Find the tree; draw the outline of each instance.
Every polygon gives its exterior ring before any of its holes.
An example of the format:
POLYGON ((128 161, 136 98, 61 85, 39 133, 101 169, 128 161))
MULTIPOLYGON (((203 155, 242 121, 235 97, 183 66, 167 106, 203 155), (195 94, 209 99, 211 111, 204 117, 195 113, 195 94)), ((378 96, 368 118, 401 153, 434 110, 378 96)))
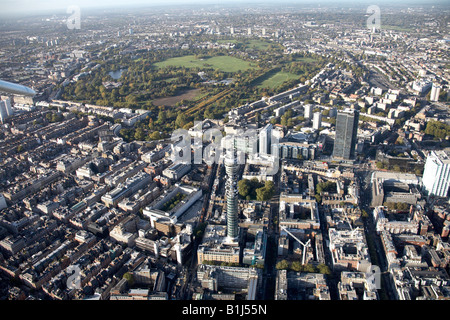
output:
POLYGON ((51 122, 59 122, 63 120, 63 116, 61 114, 55 113, 53 115, 52 113, 51 122))
POLYGON ((254 178, 250 180, 246 179, 243 179, 238 182, 238 191, 240 195, 244 198, 248 200, 252 200, 257 199, 257 192, 258 188, 264 188, 265 185, 261 183, 258 179, 254 178))
POLYGON ((128 272, 127 272, 123 275, 123 279, 126 279, 128 283, 129 286, 132 286, 134 283, 134 279, 132 274, 128 272))
POLYGON ((167 120, 166 113, 162 110, 160 110, 158 114, 158 123, 163 123, 167 120))
POLYGON ((137 128, 135 132, 134 137, 136 140, 141 141, 145 140, 145 133, 143 129, 141 128, 137 128))
POLYGON ((279 261, 276 265, 276 269, 279 270, 287 270, 289 267, 289 263, 288 261, 283 259, 284 260, 279 261))
POLYGON ((316 271, 315 267, 314 266, 310 264, 306 264, 305 266, 304 264, 303 271, 306 272, 311 273, 315 273, 316 271))
POLYGON ((317 267, 317 271, 322 274, 329 275, 331 275, 331 271, 329 267, 327 265, 323 264, 319 264, 317 267))
POLYGON ((194 126, 194 124, 192 121, 187 123, 183 126, 183 129, 188 130, 194 126))
POLYGON ((434 136, 435 138, 442 139, 446 138, 446 136, 450 135, 450 125, 448 125, 444 122, 437 121, 433 120, 430 120, 427 124, 425 131, 425 134, 428 134, 434 136))
POLYGON ((161 138, 161 136, 160 132, 156 131, 155 131, 150 135, 150 139, 153 140, 160 140, 161 138))
POLYGON ((130 134, 131 134, 131 130, 127 129, 124 128, 119 131, 119 135, 125 140, 127 141, 131 141, 132 140, 130 134))
POLYGON ((362 209, 361 212, 362 219, 363 218, 368 218, 369 216, 369 215, 366 210, 362 209))
POLYGON ((257 199, 259 201, 267 201, 271 199, 272 198, 275 191, 274 183, 271 181, 266 181, 264 187, 256 189, 257 199))
POLYGON ((302 265, 300 261, 295 261, 293 262, 292 262, 291 266, 291 270, 298 272, 302 271, 303 268, 302 265))
POLYGON ((318 204, 319 203, 320 204, 322 199, 320 195, 318 193, 317 195, 316 193, 315 198, 318 204))
POLYGON ((384 164, 380 161, 377 161, 376 163, 376 167, 379 169, 383 169, 384 168, 384 164))
POLYGON ((280 124, 283 126, 287 126, 288 119, 286 114, 282 116, 281 119, 280 124))
POLYGON ((245 198, 248 196, 251 190, 250 180, 245 179, 238 181, 238 191, 241 196, 245 198))
POLYGON ((99 172, 99 170, 97 166, 94 162, 90 162, 89 165, 90 170, 95 174, 98 174, 99 172))
POLYGON ((153 118, 150 118, 149 120, 148 127, 150 130, 154 130, 154 123, 153 118))
POLYGON ((257 199, 259 201, 266 201, 270 199, 269 194, 266 188, 263 187, 261 188, 256 189, 257 199))
POLYGON ((185 125, 187 121, 186 119, 186 115, 183 113, 179 113, 175 121, 176 128, 181 128, 185 125))
POLYGON ((196 227, 193 232, 196 238, 197 239, 201 239, 202 235, 203 236, 205 228, 206 228, 207 224, 203 222, 200 222, 196 227))
POLYGON ((335 183, 331 181, 327 181, 325 182, 321 182, 317 184, 316 189, 316 193, 320 195, 323 191, 329 191, 335 189, 336 189, 335 183))

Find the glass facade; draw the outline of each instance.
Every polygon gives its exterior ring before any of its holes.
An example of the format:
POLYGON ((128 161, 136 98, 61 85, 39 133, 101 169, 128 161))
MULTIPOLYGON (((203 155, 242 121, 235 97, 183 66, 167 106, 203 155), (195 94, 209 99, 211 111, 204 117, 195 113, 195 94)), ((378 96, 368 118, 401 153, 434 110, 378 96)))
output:
POLYGON ((346 159, 350 159, 354 158, 355 154, 355 149, 357 141, 357 132, 358 128, 359 112, 355 110, 348 110, 344 111, 339 111, 337 116, 336 125, 336 133, 333 152, 333 157, 336 158, 346 159))

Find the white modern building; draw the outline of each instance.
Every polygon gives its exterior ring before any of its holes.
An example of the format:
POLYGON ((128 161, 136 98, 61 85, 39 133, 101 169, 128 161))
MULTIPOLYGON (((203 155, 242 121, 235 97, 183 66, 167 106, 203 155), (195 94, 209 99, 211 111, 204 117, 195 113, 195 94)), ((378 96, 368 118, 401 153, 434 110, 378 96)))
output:
POLYGON ((164 176, 175 181, 179 180, 180 179, 191 170, 191 164, 185 164, 177 162, 164 170, 163 173, 164 176))
POLYGON ((419 94, 421 94, 427 91, 432 85, 431 81, 422 79, 416 81, 414 81, 411 86, 412 90, 419 94))
POLYGON ((439 98, 441 87, 438 85, 434 83, 433 83, 430 95, 430 101, 434 101, 435 102, 439 100, 439 98))
POLYGON ((307 119, 311 119, 313 115, 313 105, 309 104, 305 105, 304 106, 304 118, 307 119))
POLYGON ((427 158, 424 169, 423 178, 423 186, 428 195, 432 195, 442 197, 447 197, 450 184, 450 149, 445 149, 447 150, 431 151, 427 158))
POLYGON ((164 219, 169 221, 173 224, 177 223, 178 219, 184 213, 198 200, 202 197, 202 190, 186 185, 175 185, 143 210, 143 214, 149 218, 152 227, 155 227, 155 222, 159 219, 164 219))
POLYGON ((315 130, 319 130, 321 126, 322 120, 322 114, 319 110, 319 112, 315 112, 313 115, 313 129, 315 130))
POLYGON ((272 124, 269 124, 262 128, 259 134, 259 153, 266 154, 271 154, 271 148, 272 140, 271 142, 272 132, 272 128, 273 128, 272 124))

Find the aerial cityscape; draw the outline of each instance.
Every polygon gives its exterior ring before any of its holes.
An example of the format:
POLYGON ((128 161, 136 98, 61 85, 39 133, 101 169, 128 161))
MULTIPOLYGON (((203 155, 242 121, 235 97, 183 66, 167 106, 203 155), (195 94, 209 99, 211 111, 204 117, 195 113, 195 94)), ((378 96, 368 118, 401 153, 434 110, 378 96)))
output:
POLYGON ((450 3, 445 1, 359 2, 296 1, 274 2, 203 1, 103 3, 96 8, 83 1, 20 11, 29 1, 1 1, 0 49, 0 300, 117 300, 258 301, 259 305, 226 310, 185 308, 179 315, 213 314, 265 315, 264 300, 450 300, 450 70, 449 49, 450 3))

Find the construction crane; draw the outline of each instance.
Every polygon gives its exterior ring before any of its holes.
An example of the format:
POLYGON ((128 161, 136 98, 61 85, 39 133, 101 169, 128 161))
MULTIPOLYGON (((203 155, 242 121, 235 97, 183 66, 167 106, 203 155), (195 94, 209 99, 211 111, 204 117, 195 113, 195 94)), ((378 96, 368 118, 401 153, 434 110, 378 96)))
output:
POLYGON ((32 89, 28 87, 22 85, 9 82, 8 81, 0 80, 0 91, 3 92, 27 96, 32 96, 36 95, 36 92, 32 89))
POLYGON ((310 239, 305 243, 304 243, 301 241, 290 232, 288 231, 286 227, 282 226, 281 227, 285 232, 291 236, 298 242, 303 246, 302 259, 302 263, 304 266, 305 262, 307 248, 310 244, 310 239))

